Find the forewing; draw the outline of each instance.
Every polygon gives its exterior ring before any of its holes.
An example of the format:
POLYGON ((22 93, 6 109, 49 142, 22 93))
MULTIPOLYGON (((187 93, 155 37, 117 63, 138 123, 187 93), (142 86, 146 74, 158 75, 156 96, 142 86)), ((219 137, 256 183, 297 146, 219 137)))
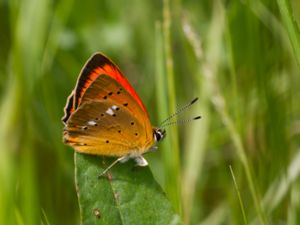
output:
POLYGON ((152 126, 149 119, 148 115, 135 100, 135 98, 118 82, 109 76, 105 75, 102 75, 95 80, 86 91, 82 99, 82 103, 94 101, 96 99, 100 101, 110 101, 114 104, 122 105, 129 115, 137 120, 142 127, 145 132, 147 140, 149 139, 153 139, 153 135, 152 126))
POLYGON ((95 80, 86 91, 81 100, 82 104, 88 102, 96 100, 100 101, 101 100, 105 101, 108 100, 121 104, 128 110, 133 117, 135 117, 145 124, 146 128, 152 127, 151 126, 148 115, 135 100, 135 98, 130 94, 126 88, 125 88, 119 83, 108 75, 102 75, 95 80))
POLYGON ((126 78, 119 69, 109 58, 104 55, 100 53, 96 53, 89 59, 83 68, 81 72, 77 83, 75 89, 75 98, 74 105, 75 109, 81 104, 81 100, 85 93, 89 88, 91 83, 96 80, 100 76, 104 74, 112 78, 122 85, 130 94, 146 113, 146 110, 142 102, 135 91, 130 84, 126 78))
POLYGON ((119 69, 109 58, 104 55, 100 53, 96 53, 86 63, 81 71, 74 90, 68 99, 66 104, 64 118, 63 116, 62 120, 65 124, 67 120, 68 120, 72 112, 76 110, 82 103, 82 98, 90 87, 91 84, 101 76, 105 75, 110 77, 116 81, 123 87, 124 87, 137 103, 146 114, 148 114, 146 109, 141 100, 126 78, 119 69))

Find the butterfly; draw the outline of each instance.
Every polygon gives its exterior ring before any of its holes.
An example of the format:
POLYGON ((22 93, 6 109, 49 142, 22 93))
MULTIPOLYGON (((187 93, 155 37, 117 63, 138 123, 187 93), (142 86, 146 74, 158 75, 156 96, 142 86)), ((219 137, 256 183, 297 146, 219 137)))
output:
MULTIPOLYGON (((81 71, 75 87, 68 98, 64 111, 65 113, 62 119, 64 126, 63 138, 64 142, 74 148, 75 151, 82 153, 113 157, 118 157, 112 164, 103 171, 101 175, 105 174, 112 166, 118 162, 124 162, 131 158, 134 159, 139 166, 146 166, 149 164, 143 156, 144 153, 156 149, 156 143, 160 141, 165 137, 166 133, 165 129, 152 126, 146 108, 136 92, 117 66, 107 57, 100 53, 95 53, 87 62, 81 71)), ((170 118, 175 115, 174 113, 170 118)))

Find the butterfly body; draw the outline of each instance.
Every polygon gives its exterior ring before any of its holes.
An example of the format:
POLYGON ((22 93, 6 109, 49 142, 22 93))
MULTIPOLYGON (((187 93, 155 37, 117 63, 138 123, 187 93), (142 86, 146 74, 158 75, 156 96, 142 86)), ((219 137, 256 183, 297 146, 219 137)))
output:
POLYGON ((75 151, 88 154, 119 157, 120 161, 130 158, 135 158, 139 165, 147 165, 146 161, 141 155, 152 149, 155 144, 164 137, 165 131, 158 128, 153 128, 150 122, 147 110, 138 96, 127 80, 114 63, 105 56, 99 53, 97 53, 91 57, 83 68, 80 74, 75 88, 69 97, 65 109, 65 114, 62 120, 65 125, 63 137, 65 143, 73 147, 75 151))

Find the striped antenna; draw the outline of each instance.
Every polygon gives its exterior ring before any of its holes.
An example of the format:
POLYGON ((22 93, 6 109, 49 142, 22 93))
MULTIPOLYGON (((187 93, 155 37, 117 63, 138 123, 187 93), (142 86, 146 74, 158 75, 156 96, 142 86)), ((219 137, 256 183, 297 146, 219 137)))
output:
MULTIPOLYGON (((189 108, 191 106, 196 102, 197 102, 198 98, 199 97, 197 97, 192 100, 192 101, 187 104, 183 106, 177 110, 162 122, 161 123, 160 127, 165 127, 166 125, 167 124, 172 123, 174 122, 169 122, 171 119, 179 115, 189 108)), ((194 117, 196 118, 194 118, 188 120, 193 120, 198 117, 194 117)))
POLYGON ((187 119, 172 121, 173 122, 168 122, 162 125, 161 128, 172 125, 181 125, 191 122, 191 121, 201 119, 201 116, 197 116, 197 117, 187 119))

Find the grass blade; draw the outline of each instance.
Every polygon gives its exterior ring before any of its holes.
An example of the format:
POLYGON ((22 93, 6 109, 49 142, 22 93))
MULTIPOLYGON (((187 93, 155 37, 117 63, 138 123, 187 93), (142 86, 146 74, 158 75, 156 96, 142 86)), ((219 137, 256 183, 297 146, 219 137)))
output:
POLYGON ((247 219, 245 212, 244 206, 240 193, 235 177, 234 173, 232 169, 231 165, 229 166, 231 174, 234 184, 236 191, 239 201, 243 217, 244 223, 246 225, 248 224, 247 219))
POLYGON ((195 96, 199 96, 199 102, 193 108, 196 113, 202 115, 203 119, 190 125, 189 124, 189 129, 186 133, 186 141, 184 163, 182 181, 182 198, 184 214, 184 220, 185 224, 190 224, 192 211, 195 201, 195 194, 197 181, 202 172, 202 168, 205 157, 207 146, 207 141, 211 122, 210 117, 211 113, 209 108, 210 104, 209 99, 211 95, 211 87, 207 76, 203 75, 202 63, 204 59, 201 53, 203 52, 200 40, 193 28, 187 19, 185 17, 182 22, 183 24, 183 30, 188 42, 193 48, 198 64, 197 71, 194 75, 197 82, 196 87, 197 92, 195 96))
MULTIPOLYGON (((171 201, 178 212, 182 211, 181 210, 180 191, 180 168, 179 149, 178 134, 178 130, 176 126, 170 126, 170 132, 169 139, 170 137, 172 147, 166 149, 164 156, 165 173, 169 176, 166 176, 166 190, 171 201)), ((163 0, 163 35, 164 45, 165 61, 167 81, 167 91, 169 111, 169 115, 176 111, 176 91, 174 73, 174 69, 172 53, 171 26, 171 14, 170 9, 169 0, 163 0)))
POLYGON ((294 52, 295 58, 299 68, 300 68, 300 35, 299 28, 293 15, 292 9, 289 0, 277 0, 278 7, 279 7, 282 19, 288 33, 292 47, 294 52))

